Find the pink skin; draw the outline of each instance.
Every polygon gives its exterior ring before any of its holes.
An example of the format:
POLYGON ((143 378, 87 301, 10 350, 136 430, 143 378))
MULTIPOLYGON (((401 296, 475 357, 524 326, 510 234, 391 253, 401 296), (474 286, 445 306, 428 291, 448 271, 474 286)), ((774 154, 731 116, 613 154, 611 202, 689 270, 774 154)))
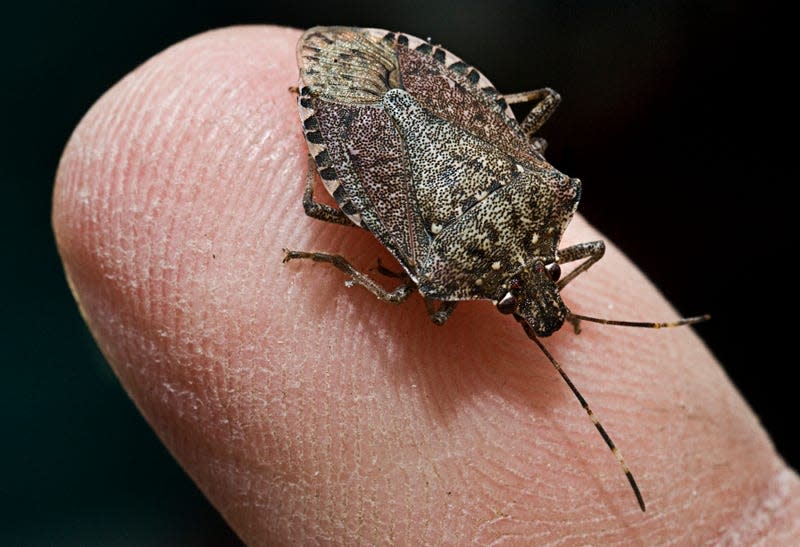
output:
MULTIPOLYGON (((524 544, 565 543, 698 544, 708 542, 787 544, 800 536, 800 481, 777 455, 758 421, 690 327, 655 331, 586 324, 578 337, 567 327, 544 341, 588 400, 622 450, 649 507, 642 514, 616 462, 565 385, 515 321, 485 302, 463 303, 444 328, 429 323, 418 295, 402 306, 381 303, 361 288, 345 289, 343 275, 329 266, 302 261, 282 265, 282 248, 341 252, 365 270, 388 255, 367 232, 322 223, 304 216, 301 206, 307 155, 292 91, 298 80, 293 48, 300 32, 282 27, 228 28, 194 37, 161 53, 128 75, 94 105, 75 131, 64 152, 55 186, 53 221, 66 272, 85 319, 116 374, 158 435, 241 537, 250 544, 312 542, 426 544, 507 542, 524 544)), ((670 320, 677 316, 656 290, 611 244, 605 258, 563 292, 566 303, 578 313, 634 320, 670 320)), ((579 217, 567 231, 564 244, 602 238, 579 217)))

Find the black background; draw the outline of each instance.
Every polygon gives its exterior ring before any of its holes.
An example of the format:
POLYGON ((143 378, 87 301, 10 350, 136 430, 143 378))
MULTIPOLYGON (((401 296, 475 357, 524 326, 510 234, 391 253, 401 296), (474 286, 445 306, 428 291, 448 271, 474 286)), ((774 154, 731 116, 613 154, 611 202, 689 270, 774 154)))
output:
POLYGON ((517 91, 548 85, 562 93, 563 104, 544 132, 550 143, 548 158, 564 172, 584 180, 580 211, 635 261, 684 315, 711 312, 714 320, 696 328, 769 430, 781 454, 796 468, 799 462, 793 370, 796 305, 793 268, 788 265, 797 247, 797 237, 789 222, 795 213, 794 186, 797 182, 794 89, 787 77, 798 69, 792 17, 761 2, 351 2, 343 6, 335 2, 145 2, 46 2, 4 13, 5 29, 0 35, 3 73, 0 175, 3 189, 3 358, 0 409, 4 426, 2 462, 0 544, 227 545, 238 541, 149 430, 100 356, 69 293, 53 241, 49 215, 52 186, 59 156, 73 128, 95 100, 126 73, 167 46, 207 29, 234 24, 271 23, 304 28, 322 23, 387 28, 433 39, 485 72, 500 91, 517 91))

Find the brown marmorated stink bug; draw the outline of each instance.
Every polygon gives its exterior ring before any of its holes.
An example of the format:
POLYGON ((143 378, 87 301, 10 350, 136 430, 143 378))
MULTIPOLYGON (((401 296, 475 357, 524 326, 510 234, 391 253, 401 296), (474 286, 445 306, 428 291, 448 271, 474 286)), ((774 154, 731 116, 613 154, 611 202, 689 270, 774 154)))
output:
POLYGON ((593 241, 558 249, 561 236, 579 204, 581 181, 561 174, 544 159, 545 141, 535 136, 560 102, 559 94, 548 88, 502 96, 482 73, 441 47, 409 35, 377 29, 318 27, 308 30, 298 42, 297 55, 300 72, 299 107, 309 150, 324 185, 339 205, 338 209, 313 200, 313 171, 310 167, 302 203, 307 214, 320 220, 367 229, 392 253, 404 270, 398 287, 389 292, 340 256, 323 253, 284 250, 284 262, 299 258, 329 263, 349 275, 348 285, 361 285, 381 300, 396 303, 406 300, 416 287, 424 298, 430 319, 439 326, 446 322, 460 300, 491 299, 500 313, 513 315, 566 382, 621 465, 643 512, 646 504, 622 456, 580 393, 539 338, 553 334, 568 320, 577 329, 582 320, 618 325, 658 328, 696 323, 708 316, 688 318, 669 323, 645 323, 599 319, 571 313, 562 300, 560 290, 604 256, 604 241, 593 241), (533 108, 520 125, 508 104, 532 102, 533 108), (583 260, 562 279, 560 264, 583 260))

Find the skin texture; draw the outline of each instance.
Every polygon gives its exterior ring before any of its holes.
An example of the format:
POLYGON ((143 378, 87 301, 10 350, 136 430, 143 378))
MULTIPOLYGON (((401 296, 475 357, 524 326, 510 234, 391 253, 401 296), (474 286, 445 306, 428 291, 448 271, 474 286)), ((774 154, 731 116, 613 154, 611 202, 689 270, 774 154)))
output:
MULTIPOLYGON (((282 247, 342 253, 363 269, 393 262, 368 233, 308 219, 300 206, 307 163, 294 94, 287 89, 298 81, 294 50, 299 31, 273 27, 229 28, 194 37, 161 53, 128 75, 94 105, 76 129, 63 154, 54 191, 53 224, 69 282, 98 344, 135 403, 169 449, 242 538, 249 544, 378 543, 415 544, 698 544, 702 543, 787 544, 800 537, 800 482, 776 454, 760 424, 691 328, 644 330, 586 324, 578 337, 567 327, 544 341, 584 394, 621 449, 642 490, 649 509, 641 513, 621 471, 575 399, 519 326, 485 302, 463 303, 444 328, 430 324, 418 295, 400 307, 380 302, 361 288, 346 289, 342 273, 328 266, 299 261, 281 265, 282 247)), ((604 259, 564 290, 565 303, 578 313, 632 320, 670 320, 677 315, 650 284, 611 244, 604 259)), ((602 237, 577 217, 567 231, 563 245, 602 237)))

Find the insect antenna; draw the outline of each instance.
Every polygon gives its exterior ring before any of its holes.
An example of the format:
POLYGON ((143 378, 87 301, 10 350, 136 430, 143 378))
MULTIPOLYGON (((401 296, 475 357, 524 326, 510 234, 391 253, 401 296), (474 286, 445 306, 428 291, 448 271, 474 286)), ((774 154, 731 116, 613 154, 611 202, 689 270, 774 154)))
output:
POLYGON ((566 383, 580 403, 605 442, 618 461, 636 497, 638 504, 643 512, 646 510, 645 503, 639 488, 621 453, 589 406, 587 402, 562 368, 558 362, 546 348, 535 334, 530 326, 525 321, 520 321, 528 337, 535 342, 566 383))
POLYGON ((577 321, 586 321, 610 325, 658 329, 661 328, 668 328, 686 325, 690 325, 709 320, 711 316, 707 314, 700 316, 690 317, 668 322, 650 322, 628 321, 615 320, 586 316, 570 312, 566 319, 574 324, 577 321))

